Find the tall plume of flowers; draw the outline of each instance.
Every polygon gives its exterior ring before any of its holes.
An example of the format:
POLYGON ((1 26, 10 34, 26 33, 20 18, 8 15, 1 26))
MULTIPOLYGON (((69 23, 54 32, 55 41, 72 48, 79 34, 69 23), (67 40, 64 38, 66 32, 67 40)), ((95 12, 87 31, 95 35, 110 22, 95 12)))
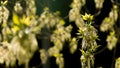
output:
POLYGON ((110 31, 110 35, 108 35, 106 40, 107 42, 107 46, 109 50, 111 50, 116 47, 117 41, 116 34, 115 36, 116 31, 115 33, 115 28, 114 27, 116 22, 118 18, 118 6, 117 5, 113 5, 113 7, 110 12, 108 17, 105 18, 102 23, 100 27, 100 29, 102 32, 109 31, 110 31))
POLYGON ((50 12, 49 8, 46 7, 44 10, 44 11, 39 18, 39 24, 40 22, 39 27, 41 32, 40 33, 42 36, 42 30, 45 29, 46 29, 46 31, 44 35, 48 36, 47 39, 49 39, 52 44, 53 42, 53 46, 48 47, 48 49, 45 49, 43 48, 39 50, 40 54, 40 58, 41 58, 43 64, 45 64, 47 61, 49 57, 55 57, 56 59, 56 63, 59 67, 60 68, 64 68, 64 61, 63 54, 61 52, 64 46, 65 41, 67 41, 71 42, 70 46, 71 46, 70 48, 74 46, 72 45, 75 45, 73 49, 71 50, 72 52, 73 53, 76 49, 77 44, 74 38, 73 42, 71 36, 71 34, 70 33, 72 29, 72 26, 70 25, 66 26, 66 27, 64 26, 65 22, 62 18, 61 19, 57 13, 59 12, 53 12, 55 13, 50 12))
MULTIPOLYGON (((28 5, 25 5, 29 8, 28 9, 31 9, 31 10, 26 10, 25 8, 26 12, 27 13, 24 14, 22 13, 23 7, 19 1, 15 2, 13 13, 11 13, 12 17, 12 20, 9 20, 9 11, 6 7, 7 3, 9 3, 9 1, 8 0, 2 1, 1 0, 0 13, 0 21, 1 33, 0 46, 1 44, 0 49, 1 47, 0 56, 0 62, 1 64, 5 63, 6 67, 14 67, 17 61, 18 61, 18 65, 23 65, 24 63, 25 68, 29 68, 29 64, 30 60, 34 54, 38 47, 37 41, 35 36, 36 32, 33 30, 35 29, 37 25, 35 24, 37 23, 35 18, 37 18, 32 16, 33 15, 35 15, 36 10, 35 12, 34 10, 34 13, 34 14, 28 13, 27 12, 33 12, 32 9, 29 6, 27 2, 28 1, 24 2, 28 5), (20 12, 21 14, 18 13, 20 12)), ((29 5, 36 7, 35 6, 34 1, 35 0, 31 0, 31 2, 29 1, 30 3, 34 3, 29 5)))
POLYGON ((94 53, 98 47, 96 40, 97 38, 98 40, 97 36, 98 38, 96 30, 94 27, 94 26, 91 25, 92 23, 93 16, 89 14, 86 14, 82 16, 83 20, 85 20, 86 21, 83 26, 84 27, 79 27, 78 33, 79 31, 78 35, 80 35, 77 37, 82 38, 82 45, 81 43, 82 46, 80 50, 82 52, 81 59, 80 57, 82 68, 89 68, 94 67, 94 53))
POLYGON ((80 57, 82 68, 89 68, 94 67, 94 53, 97 48, 98 48, 96 40, 97 38, 97 31, 94 27, 93 25, 92 27, 92 24, 93 16, 89 14, 85 13, 85 15, 81 15, 80 11, 81 11, 82 6, 84 6, 86 2, 85 0, 73 0, 72 5, 71 3, 71 8, 72 8, 69 13, 69 20, 71 21, 75 21, 76 26, 79 28, 78 33, 79 37, 78 35, 78 38, 82 38, 82 44, 81 44, 82 46, 80 50, 82 52, 81 59, 80 57))

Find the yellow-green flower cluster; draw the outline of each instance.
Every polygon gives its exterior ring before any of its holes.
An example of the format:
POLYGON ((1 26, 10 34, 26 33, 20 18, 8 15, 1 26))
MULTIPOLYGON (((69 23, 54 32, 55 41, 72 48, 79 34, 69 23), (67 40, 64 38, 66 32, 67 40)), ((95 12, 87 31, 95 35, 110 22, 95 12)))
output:
POLYGON ((8 19, 9 15, 9 10, 4 6, 0 6, 0 24, 2 22, 6 23, 8 19))
POLYGON ((70 46, 70 51, 72 54, 76 51, 77 47, 77 41, 75 37, 74 36, 71 40, 69 46, 70 44, 69 48, 70 46))
POLYGON ((117 5, 113 5, 113 7, 109 14, 109 17, 106 17, 103 21, 100 27, 100 30, 104 32, 106 31, 110 31, 110 35, 108 35, 106 40, 107 42, 107 46, 109 50, 112 50, 115 46, 116 48, 117 39, 115 35, 115 30, 114 26, 117 21, 118 17, 118 6, 117 5))
POLYGON ((87 22, 82 25, 84 26, 79 27, 78 34, 78 38, 82 38, 82 42, 81 46, 82 44, 81 50, 82 54, 80 59, 81 61, 82 68, 87 68, 85 67, 90 68, 94 66, 94 53, 96 50, 98 46, 97 45, 96 40, 98 36, 97 35, 96 29, 91 25, 92 19, 93 21, 93 16, 89 14, 84 13, 86 14, 82 16, 83 20, 84 20, 87 22))
POLYGON ((21 3, 17 2, 16 2, 14 7, 14 11, 19 14, 22 12, 23 12, 23 7, 22 9, 21 3))
POLYGON ((101 9, 103 6, 104 0, 94 0, 95 4, 95 6, 97 9, 101 9))
POLYGON ((8 0, 4 0, 0 2, 0 4, 4 6, 5 5, 8 3, 8 0))
POLYGON ((97 40, 97 35, 96 30, 92 25, 88 24, 87 24, 83 27, 85 28, 79 28, 78 33, 79 31, 78 35, 80 35, 77 37, 82 38, 82 42, 81 46, 82 44, 81 50, 82 54, 81 59, 82 68, 86 68, 86 67, 90 68, 94 66, 94 55, 93 57, 94 53, 98 47, 97 45, 96 38, 97 40))
POLYGON ((80 11, 83 5, 84 7, 86 0, 73 0, 72 5, 71 3, 71 8, 72 8, 69 12, 69 20, 71 21, 75 21, 78 17, 79 19, 80 13, 80 11))
POLYGON ((117 38, 115 36, 115 32, 110 32, 110 35, 108 35, 106 40, 107 42, 107 46, 109 50, 111 50, 115 47, 116 47, 117 42, 117 38))
POLYGON ((27 16, 23 16, 21 19, 16 13, 13 13, 13 24, 11 25, 13 25, 11 29, 12 29, 13 33, 15 33, 15 34, 20 31, 23 30, 24 33, 25 29, 31 27, 32 25, 31 17, 27 16))
POLYGON ((109 30, 113 29, 113 27, 118 18, 118 12, 117 5, 113 5, 113 7, 109 14, 109 17, 106 17, 103 21, 100 27, 100 30, 104 32, 109 30))
POLYGON ((64 25, 65 23, 63 19, 62 19, 58 16, 58 12, 52 13, 51 13, 47 7, 44 9, 44 11, 40 16, 38 21, 39 23, 38 22, 39 26, 40 32, 42 28, 45 28, 49 30, 54 29, 52 28, 56 27, 56 23, 57 24, 61 25, 59 24, 64 25))
POLYGON ((92 21, 93 19, 93 15, 92 15, 85 13, 85 15, 82 15, 83 20, 92 21))
POLYGON ((115 62, 115 68, 120 68, 120 57, 118 57, 115 62))
MULTIPOLYGON (((47 35, 45 36, 49 37, 47 38, 51 40, 49 41, 52 42, 54 46, 50 47, 46 50, 42 50, 42 52, 40 48, 40 54, 41 52, 40 56, 43 64, 44 63, 45 63, 48 57, 54 57, 56 58, 56 64, 58 64, 59 68, 63 68, 64 66, 64 60, 63 55, 64 54, 60 53, 63 48, 65 41, 70 41, 71 43, 72 38, 71 40, 71 35, 70 33, 72 29, 72 26, 70 25, 65 27, 64 25, 65 23, 64 19, 63 19, 58 16, 58 12, 52 13, 51 13, 47 7, 43 10, 45 11, 40 15, 39 20, 39 27, 41 32, 40 32, 42 35, 42 31, 43 31, 44 34, 43 37, 46 33, 47 35), (43 30, 44 28, 46 31, 43 30), (46 55, 47 57, 45 57, 46 55)), ((73 40, 72 44, 75 44, 76 46, 76 43, 73 43, 77 41, 73 40)), ((74 50, 75 52, 75 49, 74 50)))
MULTIPOLYGON (((6 67, 6 68, 14 66, 12 67, 14 67, 16 63, 16 59, 17 60, 19 65, 24 64, 25 64, 25 68, 28 68, 28 64, 34 53, 37 50, 38 46, 37 41, 35 35, 35 33, 31 33, 32 29, 34 29, 36 25, 36 21, 35 16, 33 18, 33 15, 29 15, 28 17, 27 12, 31 10, 27 10, 23 15, 22 12, 23 9, 21 5, 22 2, 17 1, 17 3, 11 8, 14 8, 14 10, 12 10, 13 14, 12 16, 12 13, 10 17, 12 17, 12 20, 8 20, 11 19, 11 18, 8 18, 9 16, 9 11, 6 7, 7 1, 9 4, 9 1, 7 0, 5 0, 1 1, 0 12, 0 23, 1 27, 0 32, 1 30, 0 39, 0 63, 3 64, 5 63, 6 67), (20 11, 20 15, 19 13, 20 11), (6 41, 8 42, 5 42, 6 41)), ((25 6, 28 7, 28 6, 29 5, 25 6)), ((25 8, 24 12, 26 10, 25 8)), ((14 2, 13 3, 14 5, 14 2)))
POLYGON ((31 16, 32 14, 34 16, 36 13, 36 9, 35 0, 24 0, 26 1, 27 9, 26 7, 26 12, 27 16, 31 16))

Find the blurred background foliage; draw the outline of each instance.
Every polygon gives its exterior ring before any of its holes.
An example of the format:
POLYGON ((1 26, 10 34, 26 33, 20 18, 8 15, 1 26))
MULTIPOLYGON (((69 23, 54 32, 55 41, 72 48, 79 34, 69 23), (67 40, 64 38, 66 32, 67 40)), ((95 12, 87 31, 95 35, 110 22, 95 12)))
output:
POLYGON ((119 61, 120 54, 119 50, 120 50, 119 42, 120 38, 120 5, 120 1, 118 0, 0 0, 0 68, 75 68, 73 67, 82 68, 120 68, 120 59, 119 61))

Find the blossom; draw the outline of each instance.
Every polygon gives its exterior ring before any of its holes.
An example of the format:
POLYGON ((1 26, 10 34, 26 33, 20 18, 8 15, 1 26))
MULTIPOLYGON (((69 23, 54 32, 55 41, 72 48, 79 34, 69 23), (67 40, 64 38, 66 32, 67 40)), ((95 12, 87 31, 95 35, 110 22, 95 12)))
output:
POLYGON ((89 21, 93 20, 93 15, 92 15, 85 13, 85 15, 82 15, 83 20, 89 20, 89 21))

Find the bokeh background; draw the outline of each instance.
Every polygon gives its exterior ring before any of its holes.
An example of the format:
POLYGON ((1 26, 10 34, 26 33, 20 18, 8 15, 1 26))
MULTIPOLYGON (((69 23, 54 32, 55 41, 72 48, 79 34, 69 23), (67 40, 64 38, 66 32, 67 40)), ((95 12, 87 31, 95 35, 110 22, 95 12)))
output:
MULTIPOLYGON (((95 62, 94 67, 97 68, 103 67, 104 68, 114 68, 115 66, 115 58, 116 60, 119 56, 120 58, 120 39, 118 36, 118 41, 116 47, 114 49, 110 50, 107 48, 107 44, 106 39, 109 34, 109 31, 104 32, 100 31, 100 25, 101 25, 104 18, 109 16, 109 12, 110 12, 112 8, 113 2, 116 2, 113 4, 117 4, 118 8, 120 8, 120 0, 104 0, 103 7, 102 7, 100 12, 98 13, 98 9, 96 9, 94 0, 86 0, 86 4, 82 7, 81 11, 81 14, 85 15, 83 14, 87 13, 93 15, 94 15, 94 23, 92 24, 97 30, 97 32, 99 40, 97 40, 97 44, 100 45, 96 52, 95 53, 94 58, 95 56, 95 62), (96 14, 97 12, 98 14, 96 14)), ((58 11, 61 13, 59 14, 62 19, 64 19, 65 23, 65 26, 67 26, 71 24, 73 28, 71 32, 71 36, 73 37, 77 37, 78 29, 79 29, 75 23, 76 22, 70 22, 69 19, 69 12, 71 8, 70 6, 73 0, 35 0, 36 10, 37 8, 36 15, 40 16, 39 15, 45 10, 42 8, 48 7, 50 11, 50 12, 54 12, 58 11)), ((62 53, 64 58, 64 68, 81 68, 81 64, 80 59, 81 55, 82 55, 80 51, 81 47, 81 39, 77 39, 78 44, 77 49, 72 55, 70 52, 68 42, 65 42, 62 51, 59 53, 62 53)), ((49 57, 49 58, 46 64, 41 64, 42 60, 41 62, 39 50, 37 50, 32 58, 29 63, 29 67, 32 68, 58 68, 58 66, 55 61, 56 61, 56 58, 54 57, 49 57)), ((47 35, 42 34, 42 35, 37 34, 39 35, 36 35, 37 40, 39 48, 40 49, 42 48, 47 49, 52 46, 53 43, 50 42, 50 40, 47 40, 43 38, 38 37, 41 36, 43 37, 47 35), (46 46, 47 45, 49 46, 46 46)), ((8 0, 8 4, 7 7, 10 11, 11 15, 10 15, 9 19, 12 19, 12 12, 14 8, 13 7, 15 4, 15 0, 8 0)), ((119 29, 120 27, 120 9, 118 9, 118 18, 116 23, 115 24, 119 29)), ((4 68, 5 66, 5 64, 1 64, 0 67, 0 68, 4 68)), ((120 29, 117 30, 119 37, 120 35, 120 29)), ((15 66, 18 68, 22 68, 25 66, 15 66)), ((22 3, 22 5, 23 7, 25 3, 24 2, 20 2, 22 3)), ((0 1, 4 1, 5 0, 0 0, 0 1)), ((47 30, 42 30, 45 31, 47 30)))

